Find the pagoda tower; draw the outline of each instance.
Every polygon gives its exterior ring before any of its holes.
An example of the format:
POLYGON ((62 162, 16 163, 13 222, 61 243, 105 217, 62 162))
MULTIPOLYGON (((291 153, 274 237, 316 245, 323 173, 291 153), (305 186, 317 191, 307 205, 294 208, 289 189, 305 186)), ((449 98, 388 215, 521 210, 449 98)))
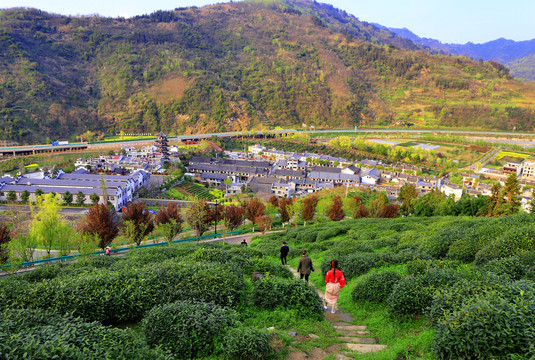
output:
POLYGON ((167 136, 165 133, 161 132, 157 135, 157 140, 155 141, 155 145, 159 153, 161 153, 162 159, 163 163, 164 162, 170 161, 169 160, 168 141, 167 136))

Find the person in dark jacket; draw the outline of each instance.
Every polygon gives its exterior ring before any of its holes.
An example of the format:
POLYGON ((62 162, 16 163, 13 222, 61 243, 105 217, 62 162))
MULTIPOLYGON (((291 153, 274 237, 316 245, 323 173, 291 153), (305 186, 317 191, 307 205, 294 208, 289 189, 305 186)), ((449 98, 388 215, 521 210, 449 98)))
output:
POLYGON ((310 257, 307 254, 306 250, 302 250, 302 257, 299 259, 297 271, 298 271, 300 275, 300 279, 304 278, 307 283, 311 272, 316 270, 313 267, 312 261, 310 257))
POLYGON ((280 249, 280 254, 282 265, 287 265, 287 256, 289 252, 290 249, 289 248, 286 244, 286 242, 282 242, 283 246, 280 249))

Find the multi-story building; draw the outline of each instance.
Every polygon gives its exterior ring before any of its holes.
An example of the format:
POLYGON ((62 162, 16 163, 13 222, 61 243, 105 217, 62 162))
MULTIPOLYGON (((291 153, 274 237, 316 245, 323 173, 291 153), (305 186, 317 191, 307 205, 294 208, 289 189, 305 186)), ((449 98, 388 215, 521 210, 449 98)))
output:
POLYGON ((535 160, 529 159, 525 159, 522 163, 522 176, 525 178, 531 178, 535 176, 535 160))

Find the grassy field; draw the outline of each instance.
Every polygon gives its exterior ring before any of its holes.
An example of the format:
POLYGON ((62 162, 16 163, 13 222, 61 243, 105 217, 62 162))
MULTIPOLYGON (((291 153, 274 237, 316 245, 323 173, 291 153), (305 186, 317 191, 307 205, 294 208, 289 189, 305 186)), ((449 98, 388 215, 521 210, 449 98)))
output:
POLYGON ((505 157, 514 158, 526 159, 532 156, 533 155, 523 153, 507 151, 501 151, 496 155, 496 159, 500 160, 501 159, 505 157))

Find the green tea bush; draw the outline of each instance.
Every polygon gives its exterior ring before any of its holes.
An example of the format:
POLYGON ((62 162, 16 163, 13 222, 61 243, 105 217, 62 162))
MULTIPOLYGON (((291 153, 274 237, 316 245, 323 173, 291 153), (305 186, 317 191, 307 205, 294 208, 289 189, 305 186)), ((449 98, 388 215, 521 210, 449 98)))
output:
POLYGON ((150 349, 144 341, 133 333, 118 329, 104 326, 97 322, 87 322, 69 315, 61 315, 48 311, 33 309, 6 309, 0 315, 0 358, 5 359, 113 359, 152 359, 157 360, 172 359, 173 357, 158 349, 150 349))
POLYGON ((383 248, 385 247, 389 247, 393 248, 397 246, 399 242, 400 238, 399 234, 396 234, 388 236, 379 238, 369 241, 370 246, 371 246, 373 250, 383 248))
POLYGON ((491 260, 485 264, 479 267, 479 270, 485 272, 491 272, 498 275, 505 275, 509 276, 513 280, 518 280, 522 278, 526 275, 528 268, 520 259, 519 257, 508 257, 510 258, 495 259, 491 260))
POLYGON ((347 238, 338 240, 330 250, 329 255, 334 258, 338 258, 345 255, 355 253, 373 252, 373 248, 369 242, 361 241, 356 241, 352 239, 347 238))
POLYGON ((402 279, 398 284, 394 286, 390 295, 387 299, 388 308, 391 313, 398 316, 409 315, 422 314, 424 309, 430 305, 433 299, 434 289, 426 286, 425 285, 421 277, 409 277, 411 278, 402 279))
MULTIPOLYGON (((385 262, 379 254, 369 253, 356 253, 354 254, 350 254, 343 256, 337 258, 340 270, 342 270, 346 279, 350 279, 359 276, 368 272, 371 268, 385 266, 385 262)), ((331 267, 331 259, 326 259, 321 264, 321 269, 324 277, 331 267)))
POLYGON ((282 246, 282 242, 286 241, 288 246, 290 247, 290 251, 288 255, 288 259, 299 257, 300 253, 292 241, 280 235, 282 233, 272 234, 264 235, 261 242, 257 243, 253 243, 247 247, 260 252, 263 256, 271 256, 280 257, 280 249, 282 246))
POLYGON ((389 306, 389 310, 394 314, 399 316, 401 315, 422 314, 426 308, 432 305, 433 297, 436 291, 452 285, 461 279, 460 275, 454 271, 449 269, 440 269, 432 268, 425 273, 415 277, 410 277, 402 280, 395 286, 387 300, 389 306))
POLYGON ((467 222, 461 222, 453 224, 449 224, 449 226, 443 228, 432 234, 422 243, 421 247, 422 251, 426 252, 435 258, 440 259, 444 258, 448 253, 450 246, 456 242, 472 236, 473 229, 471 220, 467 222))
POLYGON ((355 302, 362 300, 379 303, 385 301, 391 293, 394 286, 404 278, 401 275, 393 271, 384 271, 367 275, 359 282, 355 286, 352 291, 352 298, 355 302))
POLYGON ((409 275, 421 275, 427 273, 431 269, 447 269, 454 270, 461 266, 461 262, 454 260, 449 260, 421 259, 417 259, 406 262, 406 268, 409 275))
POLYGON ((438 320, 434 337, 433 350, 438 359, 461 359, 532 358, 535 354, 535 329, 533 325, 535 321, 535 295, 533 282, 526 290, 526 283, 522 284, 514 284, 509 287, 512 293, 488 292, 484 294, 479 294, 469 299, 460 307, 446 313, 446 315, 438 320), (517 288, 520 285, 523 289, 517 288))
POLYGON ((232 310, 226 309, 212 303, 192 302, 179 302, 157 306, 148 312, 142 322, 142 328, 149 345, 154 346, 160 346, 164 349, 172 352, 177 358, 188 359, 211 355, 214 350, 217 339, 227 328, 237 325, 237 314, 232 310))
POLYGON ((285 266, 284 267, 281 263, 275 264, 267 259, 261 258, 257 258, 252 261, 252 271, 258 272, 265 275, 269 274, 270 275, 290 279, 294 277, 293 273, 285 266))
POLYGON ((52 279, 65 272, 67 265, 60 263, 56 263, 54 264, 48 264, 37 266, 34 270, 21 273, 14 276, 19 279, 17 280, 22 280, 30 282, 36 282, 47 279, 52 279))
POLYGON ((517 228, 512 228, 499 237, 495 239, 480 250, 477 253, 475 257, 475 263, 479 265, 494 259, 503 258, 529 252, 535 248, 535 227, 530 224, 525 224, 517 228))
POLYGON ((301 280, 295 279, 283 279, 271 276, 266 276, 255 283, 255 285, 252 296, 253 302, 256 306, 266 309, 274 309, 278 307, 294 309, 301 315, 317 318, 321 318, 323 314, 322 300, 312 286, 301 280))
POLYGON ((273 351, 269 343, 270 339, 270 335, 264 330, 251 327, 237 327, 235 328, 228 329, 221 342, 221 350, 226 359, 249 360, 260 360, 269 359, 273 356, 273 351))
POLYGON ((155 247, 136 249, 130 251, 121 259, 113 264, 112 267, 117 269, 128 266, 138 267, 153 263, 159 263, 171 259, 179 259, 184 258, 190 254, 193 248, 184 246, 184 248, 179 247, 173 244, 174 245, 164 245, 155 247))
POLYGON ((433 322, 442 317, 446 313, 461 307, 468 301, 478 294, 483 294, 489 292, 500 292, 504 291, 505 286, 510 282, 510 278, 506 276, 500 276, 493 274, 486 274, 476 273, 476 278, 472 279, 461 279, 455 283, 455 286, 440 288, 435 292, 431 306, 424 312, 433 322))
POLYGON ((245 285, 243 278, 232 267, 207 263, 183 262, 177 263, 171 260, 155 266, 150 265, 140 268, 127 268, 115 271, 103 269, 92 273, 85 273, 78 276, 51 279, 31 284, 26 282, 14 289, 9 286, 9 282, 0 281, 0 296, 3 300, 0 304, 0 308, 16 307, 51 308, 61 312, 71 312, 78 316, 111 324, 123 321, 135 321, 141 318, 144 313, 156 305, 180 300, 193 299, 200 301, 212 302, 224 306, 236 306, 244 297, 245 285))

